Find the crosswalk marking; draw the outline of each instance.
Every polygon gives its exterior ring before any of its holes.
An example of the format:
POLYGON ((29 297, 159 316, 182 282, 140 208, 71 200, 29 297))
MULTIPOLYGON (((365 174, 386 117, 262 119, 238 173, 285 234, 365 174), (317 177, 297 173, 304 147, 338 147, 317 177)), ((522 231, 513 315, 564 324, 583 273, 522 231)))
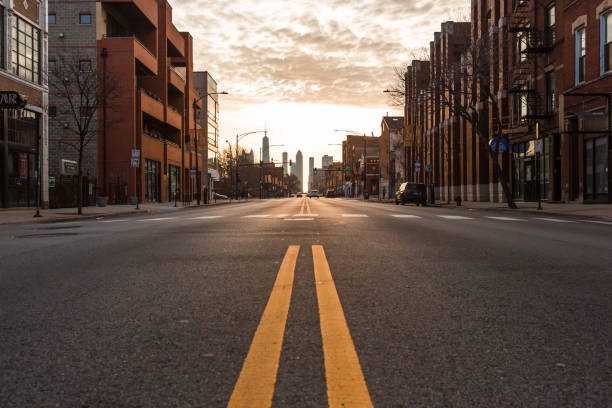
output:
POLYGON ((270 407, 272 402, 287 318, 291 300, 295 268, 300 248, 298 245, 292 245, 288 249, 281 265, 269 299, 255 333, 246 358, 228 404, 228 408, 241 408, 245 407, 262 408, 270 407))
POLYGON ((195 217, 190 219, 197 220, 212 219, 216 219, 224 217, 222 216, 198 216, 200 217, 195 217))
POLYGON ((118 219, 114 220, 103 220, 99 222, 108 223, 123 222, 130 221, 129 219, 118 219))
POLYGON ((329 266, 322 245, 313 245, 312 249, 316 286, 324 359, 327 388, 328 403, 330 407, 359 407, 366 408, 373 407, 357 354, 329 266))
POLYGON ((286 221, 311 221, 315 219, 313 218, 309 218, 305 216, 301 216, 303 217, 293 218, 285 218, 286 221))
POLYGON ((485 218, 487 218, 496 220, 509 221, 526 221, 523 219, 521 219, 509 217, 499 217, 489 216, 485 218))
POLYGON ((474 219, 470 217, 451 215, 437 215, 438 217, 446 219, 457 220, 472 220, 474 219))
POLYGON ((173 217, 161 217, 157 218, 143 219, 137 220, 141 222, 148 221, 155 221, 170 220, 175 218, 173 217))
POLYGON ((259 214, 257 215, 248 215, 242 217, 244 218, 266 218, 271 216, 268 214, 259 214))
POLYGON ((548 221, 552 222, 565 223, 574 223, 575 221, 561 219, 553 218, 544 218, 536 217, 533 219, 548 221))
POLYGON ((294 214, 293 217, 318 217, 318 214, 312 214, 308 213, 310 214, 294 214))
POLYGON ((398 218, 409 218, 420 219, 423 217, 419 216, 410 214, 393 214, 390 216, 398 218))
POLYGON ((289 216, 289 214, 280 214, 275 217, 277 218, 283 218, 289 216))
POLYGON ((368 215, 364 214, 342 214, 342 217, 346 217, 363 218, 368 217, 368 215))

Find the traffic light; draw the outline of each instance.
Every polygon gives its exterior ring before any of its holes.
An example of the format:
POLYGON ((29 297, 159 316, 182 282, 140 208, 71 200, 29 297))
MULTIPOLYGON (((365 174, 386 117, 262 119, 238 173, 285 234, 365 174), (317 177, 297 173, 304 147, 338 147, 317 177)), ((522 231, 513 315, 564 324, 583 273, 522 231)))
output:
POLYGON ((337 174, 340 174, 341 172, 341 170, 339 170, 338 169, 337 174))
POLYGON ((314 168, 313 171, 314 174, 317 174, 318 172, 317 168, 314 168))

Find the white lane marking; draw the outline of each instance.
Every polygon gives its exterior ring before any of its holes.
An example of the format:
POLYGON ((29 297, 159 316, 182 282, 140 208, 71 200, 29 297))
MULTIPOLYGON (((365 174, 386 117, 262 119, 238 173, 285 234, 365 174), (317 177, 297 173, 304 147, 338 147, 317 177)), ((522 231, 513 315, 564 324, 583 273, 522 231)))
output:
POLYGON ((448 215, 438 215, 438 217, 446 219, 455 220, 473 220, 473 218, 469 217, 462 216, 448 215))
POLYGON ((510 217, 498 217, 488 216, 484 218, 487 218, 496 220, 507 221, 527 221, 523 219, 514 218, 510 217))
POLYGON ((420 219, 423 217, 419 216, 410 214, 393 214, 390 216, 398 218, 413 218, 420 219))
POLYGON ((315 219, 313 218, 305 218, 301 217, 303 218, 285 218, 286 221, 310 221, 315 219))
POLYGON ((162 217, 158 218, 146 219, 137 220, 141 222, 148 221, 155 221, 170 220, 175 218, 173 217, 162 217))
POLYGON ((575 221, 561 219, 553 218, 543 218, 535 217, 534 219, 542 220, 546 221, 564 223, 574 223, 575 221))
POLYGON ((281 215, 277 215, 276 218, 283 218, 289 216, 289 214, 279 214, 281 215))
POLYGON ((198 217, 194 217, 190 219, 195 220, 199 220, 212 219, 216 219, 224 217, 222 216, 200 216, 198 217))
POLYGON ((318 217, 318 214, 308 214, 304 213, 306 214, 294 214, 293 217, 318 217))
POLYGON ((266 218, 270 216, 269 214, 262 214, 260 215, 250 215, 244 216, 241 218, 266 218))
POLYGON ((107 223, 122 222, 130 221, 127 219, 119 219, 115 220, 103 220, 99 222, 107 223))
POLYGON ((595 223, 599 224, 612 225, 612 222, 601 221, 591 220, 582 220, 582 222, 595 223))
POLYGON ((364 214, 342 214, 342 217, 357 217, 364 218, 369 216, 365 214, 364 214))

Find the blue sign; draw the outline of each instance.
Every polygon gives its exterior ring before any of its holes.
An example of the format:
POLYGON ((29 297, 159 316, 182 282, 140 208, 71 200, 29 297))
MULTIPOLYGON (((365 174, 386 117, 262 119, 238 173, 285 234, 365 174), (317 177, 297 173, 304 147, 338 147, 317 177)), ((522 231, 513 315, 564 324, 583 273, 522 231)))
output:
POLYGON ((508 141, 506 138, 502 137, 493 137, 489 142, 489 144, 493 152, 497 152, 502 153, 506 152, 508 149, 508 141))

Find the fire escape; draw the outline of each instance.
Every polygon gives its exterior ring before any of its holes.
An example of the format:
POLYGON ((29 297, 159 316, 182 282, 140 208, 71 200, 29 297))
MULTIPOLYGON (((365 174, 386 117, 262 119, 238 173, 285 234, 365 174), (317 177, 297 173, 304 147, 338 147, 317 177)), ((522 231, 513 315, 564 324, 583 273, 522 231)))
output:
POLYGON ((548 119, 551 115, 544 99, 536 88, 536 77, 539 71, 538 62, 538 57, 551 51, 552 41, 544 37, 535 25, 535 13, 537 0, 513 0, 513 11, 510 17, 508 30, 512 37, 513 57, 512 66, 510 70, 510 77, 511 85, 508 93, 514 95, 515 102, 514 109, 518 110, 519 124, 526 124, 539 119, 548 119))

